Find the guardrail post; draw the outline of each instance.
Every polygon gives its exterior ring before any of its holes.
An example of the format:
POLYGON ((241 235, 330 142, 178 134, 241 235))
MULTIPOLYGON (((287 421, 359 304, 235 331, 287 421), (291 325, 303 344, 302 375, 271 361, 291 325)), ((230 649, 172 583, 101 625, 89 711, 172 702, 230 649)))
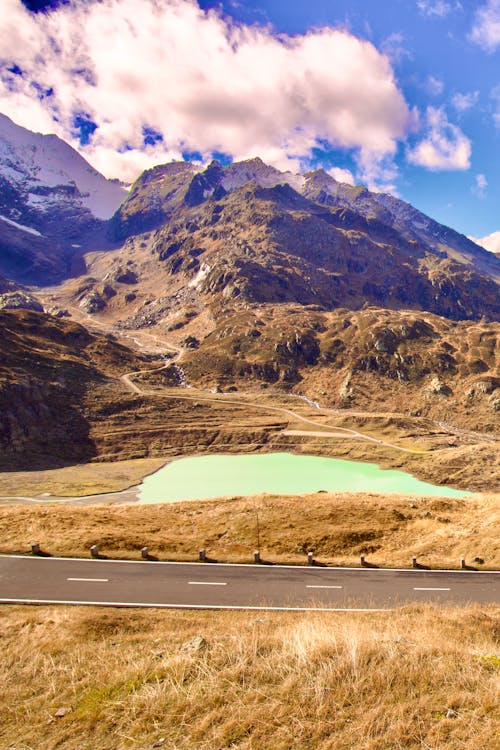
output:
POLYGON ((307 554, 307 561, 308 565, 314 565, 313 551, 309 551, 307 554))
POLYGON ((31 550, 33 555, 39 555, 41 550, 40 549, 40 543, 36 542, 38 543, 32 543, 31 546, 31 550))
POLYGON ((145 547, 141 548, 141 557, 144 559, 148 559, 149 557, 149 549, 146 545, 145 547))
POLYGON ((365 566, 365 555, 361 555, 360 558, 360 562, 361 566, 365 566))
POLYGON ((414 556, 412 558, 412 568, 417 568, 418 566, 417 562, 417 558, 418 557, 414 556))
POLYGON ((254 561, 254 563, 260 563, 261 561, 260 552, 259 550, 255 550, 253 555, 254 561))
POLYGON ((201 562, 205 562, 206 560, 206 552, 205 548, 203 548, 199 550, 199 561, 201 562))
POLYGON ((95 558, 99 558, 99 550, 97 545, 92 545, 90 548, 90 553, 91 557, 95 558))
POLYGON ((461 569, 466 569, 466 562, 465 558, 462 558, 461 561, 461 569))

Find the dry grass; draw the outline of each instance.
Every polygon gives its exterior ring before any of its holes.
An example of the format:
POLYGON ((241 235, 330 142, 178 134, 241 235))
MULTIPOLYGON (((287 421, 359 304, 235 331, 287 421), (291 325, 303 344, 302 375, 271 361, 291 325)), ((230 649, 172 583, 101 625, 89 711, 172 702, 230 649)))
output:
POLYGON ((460 499, 449 499, 320 492, 313 495, 295 496, 260 496, 167 504, 107 506, 31 505, 0 505, 0 553, 26 553, 32 541, 39 541, 45 551, 58 556, 87 556, 90 545, 98 544, 104 554, 118 558, 137 558, 142 547, 148 546, 151 553, 164 560, 195 560, 200 548, 205 547, 209 557, 222 561, 249 561, 257 544, 256 525, 258 512, 262 557, 273 562, 304 564, 307 551, 312 549, 319 562, 341 565, 359 564, 359 555, 364 552, 374 564, 400 567, 411 566, 411 555, 417 555, 420 563, 436 567, 457 567, 463 555, 470 563, 476 556, 484 560, 481 569, 500 568, 500 496, 486 495, 460 499))
POLYGON ((0 472, 0 495, 7 496, 39 496, 47 493, 55 497, 62 496, 76 496, 114 492, 118 492, 141 482, 145 476, 155 472, 165 463, 165 459, 139 459, 117 462, 90 463, 49 470, 16 472, 0 472))
POLYGON ((498 698, 499 676, 500 609, 490 607, 459 610, 414 606, 382 615, 266 613, 256 620, 255 613, 148 611, 61 607, 25 608, 3 606, 0 634, 3 657, 0 669, 3 697, 0 728, 0 747, 11 750, 91 750, 119 750, 158 747, 170 750, 221 750, 228 747, 243 750, 424 750, 497 750, 500 718, 498 698), (60 707, 68 711, 62 718, 54 717, 60 707))

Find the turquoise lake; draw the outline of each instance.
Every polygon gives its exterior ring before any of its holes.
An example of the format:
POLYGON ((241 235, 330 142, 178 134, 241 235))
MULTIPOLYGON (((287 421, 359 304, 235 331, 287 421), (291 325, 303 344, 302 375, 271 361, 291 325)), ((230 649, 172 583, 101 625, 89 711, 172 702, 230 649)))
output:
POLYGON ((312 456, 283 453, 244 455, 203 455, 175 460, 144 480, 139 491, 140 501, 144 503, 170 502, 238 495, 249 495, 262 493, 287 494, 313 493, 321 490, 352 492, 397 493, 417 495, 435 495, 449 497, 463 497, 473 493, 425 483, 402 471, 382 470, 375 464, 312 456))

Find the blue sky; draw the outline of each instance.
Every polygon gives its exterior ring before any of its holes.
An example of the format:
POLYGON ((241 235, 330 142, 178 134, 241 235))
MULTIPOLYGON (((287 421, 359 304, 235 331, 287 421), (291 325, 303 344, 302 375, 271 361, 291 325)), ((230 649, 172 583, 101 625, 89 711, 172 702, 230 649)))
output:
MULTIPOLYGON (((290 2, 286 0, 267 0, 263 2, 228 2, 218 3, 205 0, 199 3, 205 8, 222 6, 225 12, 245 23, 270 23, 277 32, 299 34, 312 27, 343 25, 357 36, 372 42, 380 49, 389 52, 399 85, 409 103, 424 112, 428 106, 444 108, 450 121, 458 126, 471 141, 470 167, 466 169, 426 169, 409 164, 403 153, 398 154, 397 162, 400 174, 397 182, 398 194, 425 212, 467 234, 482 236, 500 229, 500 63, 500 33, 497 29, 497 45, 480 44, 471 38, 478 9, 487 5, 480 2, 439 2, 435 0, 419 3, 412 0, 392 0, 385 2, 370 0, 307 0, 303 2, 290 2)), ((332 161, 352 168, 352 162, 348 155, 331 150, 332 161)), ((496 21, 500 25, 500 3, 496 21)))
POLYGON ((5 6, 0 23, 0 110, 22 125, 43 132, 56 132, 81 150, 85 157, 105 174, 129 179, 149 165, 194 152, 205 160, 220 152, 237 159, 257 155, 281 168, 295 170, 323 166, 338 177, 396 193, 436 219, 477 238, 500 230, 500 0, 394 0, 384 3, 373 0, 277 0, 212 2, 208 0, 85 0, 81 1, 1 0, 5 6))

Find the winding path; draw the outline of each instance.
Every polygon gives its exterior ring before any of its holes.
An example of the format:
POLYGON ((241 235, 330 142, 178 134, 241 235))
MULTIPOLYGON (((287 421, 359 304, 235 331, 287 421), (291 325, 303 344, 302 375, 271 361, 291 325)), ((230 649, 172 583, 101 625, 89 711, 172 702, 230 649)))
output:
POLYGON ((248 400, 240 400, 222 395, 218 397, 213 396, 162 394, 155 391, 145 391, 132 381, 132 377, 143 374, 160 371, 167 368, 168 364, 157 368, 126 373, 120 377, 121 382, 130 390, 138 395, 189 401, 229 404, 244 408, 252 408, 268 412, 276 412, 296 421, 316 427, 316 432, 304 431, 294 431, 294 434, 310 435, 317 436, 319 431, 326 437, 340 437, 360 439, 408 453, 421 455, 425 455, 428 451, 408 448, 375 438, 355 430, 335 426, 325 425, 287 408, 258 403, 248 400), (341 435, 333 434, 333 431, 343 434, 341 435))

